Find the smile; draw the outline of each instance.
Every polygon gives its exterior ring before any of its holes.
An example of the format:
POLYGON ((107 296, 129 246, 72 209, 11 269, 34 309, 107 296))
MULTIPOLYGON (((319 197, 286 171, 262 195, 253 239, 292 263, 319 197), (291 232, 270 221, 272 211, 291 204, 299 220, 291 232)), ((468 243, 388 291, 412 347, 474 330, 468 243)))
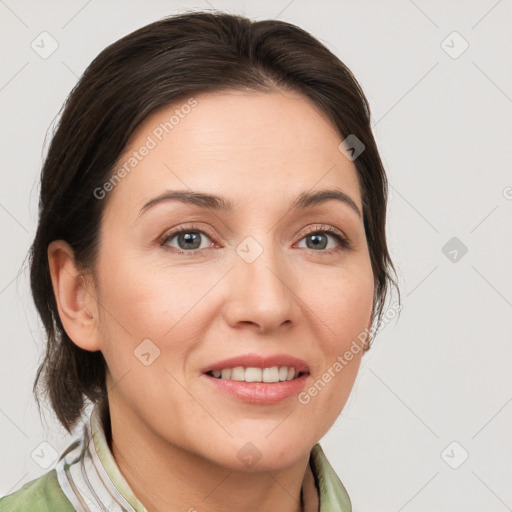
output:
POLYGON ((265 355, 252 353, 233 357, 219 361, 202 369, 202 375, 206 384, 222 394, 242 402, 260 405, 266 405, 275 404, 299 394, 303 389, 310 376, 309 367, 305 361, 288 354, 271 354, 265 355))

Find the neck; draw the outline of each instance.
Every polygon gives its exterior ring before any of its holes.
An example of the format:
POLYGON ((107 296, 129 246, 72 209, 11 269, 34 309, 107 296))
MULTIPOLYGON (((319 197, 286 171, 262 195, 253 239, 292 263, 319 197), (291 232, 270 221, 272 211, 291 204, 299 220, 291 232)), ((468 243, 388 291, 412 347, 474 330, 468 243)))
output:
POLYGON ((144 505, 149 512, 187 512, 239 510, 254 512, 277 510, 284 512, 298 512, 303 511, 301 489, 309 458, 309 453, 290 467, 273 470, 254 472, 235 470, 219 465, 179 446, 171 444, 147 428, 134 413, 128 418, 125 411, 116 411, 115 405, 111 404, 111 434, 106 437, 111 439, 111 451, 121 472, 136 496, 144 505), (130 425, 129 430, 124 427, 130 425))

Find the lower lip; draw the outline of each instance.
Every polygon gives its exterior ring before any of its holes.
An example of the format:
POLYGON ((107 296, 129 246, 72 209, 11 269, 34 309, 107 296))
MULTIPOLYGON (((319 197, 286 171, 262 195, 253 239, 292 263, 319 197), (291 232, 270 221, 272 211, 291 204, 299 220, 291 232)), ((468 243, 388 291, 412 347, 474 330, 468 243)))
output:
POLYGON ((238 381, 227 379, 220 379, 203 374, 203 377, 207 379, 218 390, 243 402, 262 405, 266 405, 275 404, 289 397, 299 394, 304 387, 309 374, 304 374, 294 380, 272 383, 252 382, 238 381))

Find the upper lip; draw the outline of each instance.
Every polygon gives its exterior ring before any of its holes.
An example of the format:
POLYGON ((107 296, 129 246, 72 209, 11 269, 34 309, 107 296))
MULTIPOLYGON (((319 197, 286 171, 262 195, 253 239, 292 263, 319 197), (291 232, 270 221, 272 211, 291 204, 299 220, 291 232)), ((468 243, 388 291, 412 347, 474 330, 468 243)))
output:
POLYGON ((306 362, 293 356, 286 354, 274 354, 270 355, 252 354, 244 354, 213 363, 202 369, 202 372, 205 373, 216 370, 220 370, 228 368, 241 367, 247 368, 250 367, 260 368, 283 367, 291 367, 295 369, 296 373, 309 373, 309 368, 306 362))

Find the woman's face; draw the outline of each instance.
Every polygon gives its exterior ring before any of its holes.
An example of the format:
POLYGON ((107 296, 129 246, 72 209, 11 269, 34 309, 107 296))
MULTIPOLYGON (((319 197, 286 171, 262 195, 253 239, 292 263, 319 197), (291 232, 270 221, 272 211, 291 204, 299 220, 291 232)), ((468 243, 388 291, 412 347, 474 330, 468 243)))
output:
POLYGON ((125 428, 145 439, 190 452, 215 463, 234 468, 278 469, 304 456, 332 425, 346 402, 356 376, 362 352, 358 336, 370 326, 374 284, 362 216, 362 201, 354 164, 338 149, 341 139, 332 124, 306 98, 294 93, 235 92, 206 93, 154 113, 138 130, 117 165, 118 179, 102 188, 107 194, 101 236, 95 275, 98 323, 97 343, 108 364, 107 382, 114 431, 125 428), (344 193, 354 204, 337 199, 295 202, 302 196, 327 190, 344 193), (170 197, 176 191, 189 195, 187 200, 170 197), (352 358, 343 355, 352 347, 352 358))

